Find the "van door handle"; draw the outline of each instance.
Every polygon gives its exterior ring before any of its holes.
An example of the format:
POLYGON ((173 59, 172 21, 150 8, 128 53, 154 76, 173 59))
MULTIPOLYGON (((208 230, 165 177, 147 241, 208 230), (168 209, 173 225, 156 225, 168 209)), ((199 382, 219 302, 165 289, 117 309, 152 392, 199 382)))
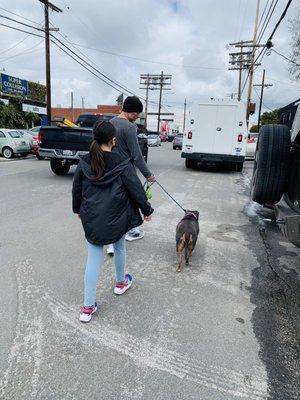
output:
POLYGON ((219 127, 215 130, 220 131, 221 131, 221 128, 219 127))

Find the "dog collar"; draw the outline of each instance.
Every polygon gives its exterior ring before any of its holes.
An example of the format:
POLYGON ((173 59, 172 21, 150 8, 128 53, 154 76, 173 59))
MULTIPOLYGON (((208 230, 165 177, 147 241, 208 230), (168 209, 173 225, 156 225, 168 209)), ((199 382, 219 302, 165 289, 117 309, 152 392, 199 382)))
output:
POLYGON ((197 215, 192 212, 189 212, 185 215, 191 215, 197 220, 198 219, 197 215))

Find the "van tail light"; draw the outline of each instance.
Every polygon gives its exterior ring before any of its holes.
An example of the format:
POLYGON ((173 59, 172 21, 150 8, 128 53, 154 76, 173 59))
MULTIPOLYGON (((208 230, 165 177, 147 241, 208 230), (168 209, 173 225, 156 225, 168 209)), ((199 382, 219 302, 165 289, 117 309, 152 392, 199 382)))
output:
POLYGON ((243 138, 243 136, 244 135, 240 134, 238 136, 238 142, 242 142, 243 138))
POLYGON ((193 132, 189 131, 187 137, 188 135, 188 139, 192 139, 192 133, 193 132))
POLYGON ((42 139, 43 141, 44 136, 41 132, 40 134, 39 132, 37 141, 38 145, 41 145, 42 139))

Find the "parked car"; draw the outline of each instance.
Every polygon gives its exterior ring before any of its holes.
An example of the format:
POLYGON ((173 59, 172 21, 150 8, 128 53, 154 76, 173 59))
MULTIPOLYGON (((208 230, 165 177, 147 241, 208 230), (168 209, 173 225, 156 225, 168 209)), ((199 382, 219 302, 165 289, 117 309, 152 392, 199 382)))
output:
POLYGON ((161 146, 161 140, 158 134, 148 134, 147 141, 148 139, 148 146, 161 146))
POLYGON ((173 140, 173 148, 174 150, 179 149, 181 150, 182 149, 183 139, 183 133, 180 133, 176 135, 173 140))
POLYGON ((255 154, 256 146, 258 137, 258 133, 249 133, 248 135, 246 147, 246 158, 248 158, 253 159, 255 154))
POLYGON ((37 136, 40 130, 41 126, 36 126, 30 129, 29 130, 34 133, 37 135, 35 136, 37 136))
POLYGON ((6 129, 0 129, 0 152, 5 158, 9 159, 13 157, 13 156, 17 154, 25 156, 29 154, 31 149, 29 141, 25 139, 22 135, 20 131, 16 130, 6 129))
POLYGON ((39 148, 38 139, 38 134, 40 127, 37 128, 39 128, 38 130, 34 128, 30 130, 22 130, 20 131, 24 138, 26 138, 30 143, 31 149, 31 153, 35 155, 37 159, 42 160, 46 159, 44 158, 46 157, 41 157, 38 152, 39 148))
POLYGON ((169 132, 167 136, 168 142, 172 142, 175 136, 175 133, 171 132, 169 132))
POLYGON ((161 142, 167 142, 168 138, 166 133, 160 133, 159 137, 160 137, 161 142))

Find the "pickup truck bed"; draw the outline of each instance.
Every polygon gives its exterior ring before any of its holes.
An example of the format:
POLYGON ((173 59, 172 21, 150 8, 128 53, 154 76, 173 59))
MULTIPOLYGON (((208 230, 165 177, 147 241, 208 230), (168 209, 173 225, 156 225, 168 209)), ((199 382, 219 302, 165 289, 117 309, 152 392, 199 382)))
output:
MULTIPOLYGON (((39 137, 39 155, 42 157, 46 157, 50 158, 50 165, 53 172, 58 175, 64 175, 68 173, 71 165, 78 164, 81 157, 89 151, 90 144, 92 140, 92 128, 72 127, 45 126, 40 128, 39 137)), ((145 135, 138 135, 138 141, 143 155, 146 161, 148 153, 147 139, 145 135)))

